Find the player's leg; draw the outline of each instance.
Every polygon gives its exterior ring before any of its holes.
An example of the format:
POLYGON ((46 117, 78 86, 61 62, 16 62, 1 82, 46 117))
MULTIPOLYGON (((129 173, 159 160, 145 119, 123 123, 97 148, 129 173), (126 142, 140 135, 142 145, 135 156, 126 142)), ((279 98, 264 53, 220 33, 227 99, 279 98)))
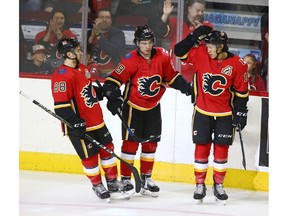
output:
POLYGON ((81 160, 81 162, 83 166, 83 170, 88 179, 91 181, 93 191, 94 191, 97 196, 101 199, 106 199, 110 197, 110 193, 107 190, 102 183, 101 174, 98 162, 98 157, 99 147, 91 143, 85 139, 85 140, 80 139, 72 134, 71 135, 70 133, 69 138, 74 148, 81 160))
POLYGON ((213 143, 214 141, 214 153, 213 151, 214 156, 213 173, 213 178, 214 182, 213 187, 214 196, 219 200, 227 200, 228 196, 223 188, 223 184, 226 174, 227 165, 228 161, 228 156, 229 146, 232 145, 233 139, 234 139, 232 123, 232 118, 231 116, 228 116, 224 117, 217 117, 215 121, 215 137, 213 143))
POLYGON ((152 179, 153 167, 154 167, 155 155, 160 138, 162 127, 162 120, 161 116, 160 105, 159 105, 154 108, 148 111, 142 112, 141 115, 143 123, 142 136, 145 137, 149 137, 153 136, 155 137, 159 137, 158 139, 152 142, 148 142, 142 143, 140 158, 140 170, 142 181, 142 188, 141 193, 144 195, 149 195, 157 198, 160 189, 152 179))
POLYGON ((207 174, 208 169, 209 157, 211 146, 212 138, 213 124, 213 117, 207 116, 195 111, 193 119, 192 126, 193 142, 195 143, 194 160, 194 173, 196 184, 196 190, 194 191, 193 198, 199 203, 201 203, 206 195, 206 187, 205 182, 207 174))

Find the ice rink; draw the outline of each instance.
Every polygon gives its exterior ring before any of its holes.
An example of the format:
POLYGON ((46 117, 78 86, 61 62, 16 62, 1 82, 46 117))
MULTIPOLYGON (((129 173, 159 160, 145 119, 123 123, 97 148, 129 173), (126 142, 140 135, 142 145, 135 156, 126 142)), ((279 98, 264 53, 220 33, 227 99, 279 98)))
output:
POLYGON ((113 200, 109 203, 98 198, 91 189, 90 183, 85 175, 45 172, 25 171, 19 171, 19 215, 24 216, 88 216, 92 215, 103 216, 179 216, 189 215, 194 216, 269 216, 268 205, 269 192, 260 192, 230 188, 225 188, 226 192, 229 196, 226 206, 215 202, 211 185, 207 185, 207 195, 202 205, 196 205, 192 197, 195 186, 191 184, 164 182, 156 181, 160 188, 159 198, 145 197, 139 194, 135 194, 128 200, 113 200))

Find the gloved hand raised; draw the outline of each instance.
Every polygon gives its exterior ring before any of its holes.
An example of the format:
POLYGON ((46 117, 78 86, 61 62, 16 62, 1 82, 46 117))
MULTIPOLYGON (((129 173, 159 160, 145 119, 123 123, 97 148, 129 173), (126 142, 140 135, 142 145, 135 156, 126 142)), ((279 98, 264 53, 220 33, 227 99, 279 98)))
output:
POLYGON ((188 37, 192 40, 196 42, 196 40, 199 45, 200 41, 204 39, 212 30, 212 28, 208 26, 200 25, 202 26, 197 27, 194 31, 189 34, 188 37))
POLYGON ((73 134, 73 135, 78 137, 82 139, 84 139, 86 131, 86 123, 84 119, 76 117, 71 120, 70 119, 70 123, 72 127, 71 129, 70 127, 69 134, 73 134))
POLYGON ((239 128, 241 130, 243 130, 245 127, 247 123, 247 114, 248 110, 244 111, 235 111, 233 114, 232 126, 235 127, 238 132, 239 128))

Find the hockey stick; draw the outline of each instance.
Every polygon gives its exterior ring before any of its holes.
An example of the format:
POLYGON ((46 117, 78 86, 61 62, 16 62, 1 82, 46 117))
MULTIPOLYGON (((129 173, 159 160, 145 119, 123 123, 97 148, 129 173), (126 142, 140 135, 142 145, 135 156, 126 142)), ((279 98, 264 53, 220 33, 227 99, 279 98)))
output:
MULTIPOLYGON (((107 152, 114 156, 122 162, 123 162, 128 165, 132 172, 135 180, 135 190, 138 194, 140 192, 141 188, 141 181, 140 176, 136 167, 135 167, 128 162, 123 159, 117 155, 112 151, 104 146, 103 144, 99 143, 90 136, 87 134, 85 134, 85 138, 89 140, 91 142, 95 144, 103 149, 107 152)), ((20 94, 30 101, 44 110, 51 115, 59 120, 70 128, 72 128, 72 125, 67 121, 62 118, 41 104, 37 101, 33 99, 24 93, 25 92, 20 91, 19 94, 20 94)))
MULTIPOLYGON (((137 142, 142 143, 154 141, 159 138, 160 138, 161 135, 157 136, 158 137, 152 136, 150 138, 146 139, 140 138, 136 136, 132 130, 125 122, 122 116, 122 110, 119 108, 118 108, 116 113, 120 119, 123 125, 128 131, 128 132, 133 139, 137 142)), ((102 88, 102 87, 101 83, 97 80, 95 80, 95 81, 98 86, 98 87, 102 88)))
POLYGON ((242 164, 245 170, 246 170, 246 162, 244 150, 244 146, 242 136, 241 129, 241 125, 239 124, 236 130, 238 130, 239 134, 240 141, 242 153, 242 164))

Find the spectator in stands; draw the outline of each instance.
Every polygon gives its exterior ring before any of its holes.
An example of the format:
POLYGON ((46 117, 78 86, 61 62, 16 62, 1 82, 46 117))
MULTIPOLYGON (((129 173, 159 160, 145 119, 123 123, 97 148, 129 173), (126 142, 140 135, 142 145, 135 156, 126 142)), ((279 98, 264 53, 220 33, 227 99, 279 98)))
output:
POLYGON ((258 91, 266 91, 265 84, 261 77, 257 72, 256 68, 257 64, 258 63, 255 55, 251 54, 246 54, 243 59, 248 65, 248 69, 249 85, 249 90, 258 91))
POLYGON ((23 72, 29 72, 43 74, 49 74, 50 72, 50 68, 48 64, 46 62, 46 50, 44 46, 39 44, 35 45, 33 45, 32 50, 32 61, 27 62, 23 69, 23 72))
POLYGON ((97 18, 95 18, 91 34, 88 39, 88 44, 91 44, 93 47, 93 58, 97 64, 97 68, 100 77, 107 77, 111 71, 113 71, 115 67, 120 61, 123 56, 122 52, 124 51, 125 43, 125 36, 122 30, 112 25, 112 20, 111 11, 108 9, 100 9, 97 18))
POLYGON ((161 38, 159 34, 157 33, 160 31, 165 31, 165 27, 164 25, 164 29, 155 29, 161 27, 161 25, 157 23, 161 21, 161 19, 163 8, 163 0, 122 0, 118 2, 118 5, 115 14, 115 19, 120 16, 123 15, 130 15, 143 16, 147 18, 149 22, 148 24, 153 31, 155 35, 156 39, 156 46, 161 46, 161 38))
MULTIPOLYGON (((194 31, 198 26, 203 25, 213 27, 211 23, 207 21, 203 21, 203 17, 206 6, 206 0, 188 0, 187 3, 184 16, 182 32, 182 37, 180 40, 185 38, 189 33, 194 31)), ((164 32, 158 31, 159 35, 170 40, 170 54, 173 55, 173 63, 176 64, 176 58, 173 54, 173 48, 177 41, 177 28, 178 22, 177 17, 170 17, 172 11, 174 7, 172 4, 172 0, 165 0, 163 8, 163 14, 161 18, 160 26, 155 29, 166 29, 164 32)), ((191 72, 191 65, 186 64, 181 62, 181 73, 187 81, 192 82, 193 72, 191 72)))
POLYGON ((44 46, 46 48, 48 56, 49 63, 52 68, 52 70, 56 69, 57 67, 63 64, 63 58, 61 58, 61 55, 57 54, 57 47, 58 41, 59 41, 63 38, 70 38, 72 37, 77 39, 77 37, 72 31, 68 29, 67 24, 66 16, 65 13, 59 10, 56 10, 52 12, 50 21, 49 22, 47 29, 36 34, 34 42, 34 44, 40 44, 44 46))

